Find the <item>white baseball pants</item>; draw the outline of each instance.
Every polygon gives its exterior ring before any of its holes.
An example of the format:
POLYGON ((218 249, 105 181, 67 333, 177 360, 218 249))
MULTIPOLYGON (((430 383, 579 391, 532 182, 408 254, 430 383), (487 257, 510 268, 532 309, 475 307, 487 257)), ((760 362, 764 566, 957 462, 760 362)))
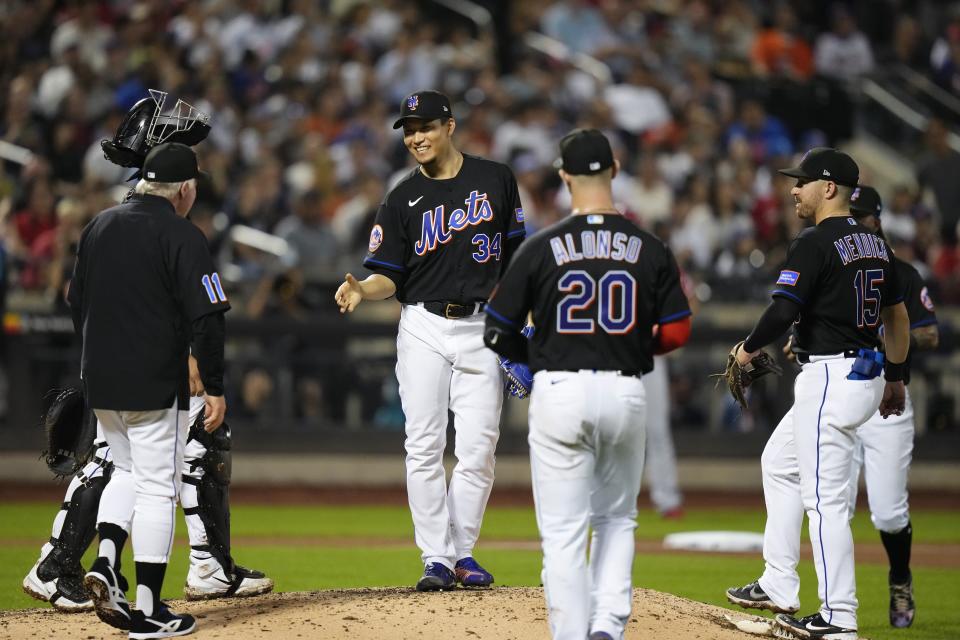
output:
POLYGON ((672 437, 670 419, 670 397, 668 367, 668 360, 663 356, 654 356, 654 370, 642 378, 646 391, 647 404, 645 483, 649 489, 651 501, 656 509, 661 513, 679 508, 683 502, 678 483, 676 454, 672 437))
POLYGON ((494 479, 494 455, 499 436, 499 423, 503 397, 503 379, 496 354, 483 344, 484 314, 480 313, 463 319, 446 319, 415 305, 403 305, 397 343, 398 360, 396 370, 405 422, 406 475, 408 498, 415 530, 415 538, 424 563, 440 562, 452 569, 457 560, 472 555, 494 479), (448 411, 453 412, 456 437, 454 452, 457 460, 447 488, 443 459, 448 422, 448 411))
POLYGON ((848 514, 850 471, 856 439, 856 429, 877 411, 884 386, 883 378, 864 381, 846 379, 854 360, 835 356, 811 356, 811 362, 803 365, 794 385, 795 402, 768 440, 761 459, 767 519, 764 537, 765 570, 759 584, 775 603, 784 607, 799 607, 799 577, 796 571, 800 552, 800 532, 804 511, 807 515, 821 602, 820 613, 828 623, 850 629, 857 629, 857 606, 853 543, 848 514))
POLYGON ((185 442, 189 428, 188 412, 179 410, 175 401, 171 409, 152 411, 119 411, 98 409, 94 410, 111 451, 114 464, 113 474, 102 495, 96 522, 111 522, 131 532, 132 522, 132 541, 135 561, 154 563, 166 563, 169 558, 175 526, 175 507, 179 489, 185 442))
POLYGON ((632 570, 635 545, 636 505, 643 468, 646 412, 645 388, 640 379, 602 371, 540 371, 536 375, 529 410, 529 438, 535 509, 543 546, 543 581, 552 636, 558 640, 582 640, 591 632, 604 631, 616 639, 621 638, 632 607, 632 570), (587 565, 588 529, 593 529, 587 565))
POLYGON ((873 524, 877 530, 894 534, 905 528, 910 521, 907 484, 912 455, 914 432, 914 413, 909 391, 907 391, 905 409, 901 416, 893 415, 885 419, 877 412, 856 431, 857 441, 852 462, 849 501, 850 518, 853 518, 857 497, 859 472, 863 465, 869 507, 873 524))

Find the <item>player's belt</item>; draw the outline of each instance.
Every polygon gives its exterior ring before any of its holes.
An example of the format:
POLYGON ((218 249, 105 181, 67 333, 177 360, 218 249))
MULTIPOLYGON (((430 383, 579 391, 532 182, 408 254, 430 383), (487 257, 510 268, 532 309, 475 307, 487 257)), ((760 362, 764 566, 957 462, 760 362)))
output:
POLYGON ((811 362, 811 358, 815 361, 826 359, 847 358, 856 358, 860 350, 854 349, 838 353, 830 354, 811 354, 805 353, 797 354, 797 361, 802 364, 806 364, 811 362))
POLYGON ((439 316, 450 319, 459 319, 468 317, 479 313, 484 307, 484 303, 478 302, 464 304, 452 302, 439 301, 418 303, 423 308, 432 313, 439 316))

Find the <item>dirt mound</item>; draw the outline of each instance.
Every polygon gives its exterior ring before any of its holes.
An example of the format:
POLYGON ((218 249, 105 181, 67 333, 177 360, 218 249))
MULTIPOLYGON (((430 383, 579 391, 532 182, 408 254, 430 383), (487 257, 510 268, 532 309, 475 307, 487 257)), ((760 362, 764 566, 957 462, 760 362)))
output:
MULTIPOLYGON (((398 639, 453 636, 483 640, 536 640, 549 638, 543 594, 540 588, 506 588, 421 594, 408 587, 280 593, 241 600, 222 600, 196 603, 170 602, 172 610, 192 613, 199 621, 196 638, 309 638, 365 640, 398 639)), ((754 637, 731 628, 722 620, 724 609, 649 590, 635 589, 633 614, 627 629, 626 639, 648 638, 742 640, 754 637)), ((85 640, 126 637, 122 633, 101 623, 93 613, 61 614, 47 608, 0 612, 0 638, 48 638, 85 640)))

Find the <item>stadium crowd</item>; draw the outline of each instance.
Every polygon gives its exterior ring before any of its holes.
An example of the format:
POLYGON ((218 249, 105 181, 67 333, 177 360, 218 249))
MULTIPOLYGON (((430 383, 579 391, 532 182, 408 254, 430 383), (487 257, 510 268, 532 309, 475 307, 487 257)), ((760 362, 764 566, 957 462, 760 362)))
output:
MULTIPOLYGON (((670 242, 700 301, 763 301, 788 244, 799 228, 788 186, 775 172, 810 146, 843 144, 853 133, 858 81, 865 75, 895 64, 906 65, 960 96, 960 10, 940 1, 876 0, 851 4, 823 1, 795 3, 754 0, 573 0, 546 2, 479 1, 494 15, 491 28, 484 30, 432 2, 329 0, 7 0, 0 7, 0 140, 33 152, 29 162, 0 161, 0 270, 4 289, 25 292, 57 304, 72 265, 74 246, 86 221, 126 193, 128 172, 105 161, 99 142, 111 137, 126 111, 155 87, 212 115, 212 134, 196 149, 211 180, 202 186, 192 217, 210 241, 238 315, 303 317, 336 310, 326 288, 360 263, 375 210, 392 182, 409 169, 411 160, 391 125, 402 97, 418 89, 438 88, 453 98, 459 148, 509 163, 516 174, 531 232, 566 214, 567 197, 553 167, 558 139, 574 125, 601 128, 614 140, 624 169, 615 182, 615 194, 625 213, 670 242), (539 33, 602 62, 610 78, 531 46, 530 33, 539 33), (238 241, 232 231, 241 225, 285 239, 289 250, 275 256, 238 241)), ((916 183, 876 185, 886 197, 883 224, 897 252, 918 265, 942 302, 960 302, 956 225, 960 214, 960 155, 947 144, 948 124, 933 118, 914 158, 916 183)))

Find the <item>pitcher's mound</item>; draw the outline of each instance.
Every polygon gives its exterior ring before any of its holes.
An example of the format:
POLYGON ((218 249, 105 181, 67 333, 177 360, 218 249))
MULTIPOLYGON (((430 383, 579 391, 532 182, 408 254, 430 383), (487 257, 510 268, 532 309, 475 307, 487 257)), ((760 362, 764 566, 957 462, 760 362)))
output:
MULTIPOLYGON (((190 637, 205 638, 337 639, 368 640, 454 637, 467 640, 549 640, 543 591, 539 588, 496 588, 487 590, 462 590, 434 593, 419 593, 410 588, 383 588, 280 593, 251 598, 200 602, 170 601, 172 611, 192 613, 198 620, 198 631, 190 637)), ((629 639, 669 638, 673 640, 743 640, 755 637, 733 628, 722 617, 727 610, 659 592, 639 588, 634 590, 634 607, 625 638, 629 639)), ((62 614, 47 608, 0 612, 0 638, 55 638, 59 640, 90 640, 98 638, 126 638, 126 634, 101 623, 93 613, 62 614)))

